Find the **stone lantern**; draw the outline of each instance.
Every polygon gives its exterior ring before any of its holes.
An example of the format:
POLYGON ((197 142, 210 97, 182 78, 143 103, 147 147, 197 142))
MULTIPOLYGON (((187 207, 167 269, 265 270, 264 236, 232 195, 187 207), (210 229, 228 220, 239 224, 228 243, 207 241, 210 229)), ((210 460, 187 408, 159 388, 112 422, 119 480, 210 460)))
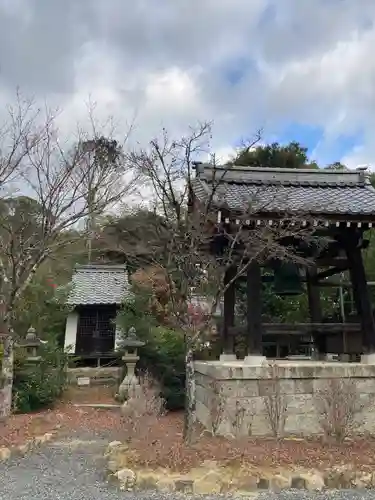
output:
POLYGON ((38 350, 41 344, 41 340, 36 336, 36 330, 31 326, 28 330, 25 338, 20 345, 26 350, 27 358, 28 361, 37 361, 42 358, 38 355, 38 350))
POLYGON ((119 388, 119 397, 124 399, 126 397, 136 393, 140 388, 139 380, 135 374, 135 369, 137 361, 140 359, 137 352, 138 348, 143 346, 146 344, 137 337, 135 328, 131 327, 129 330, 127 335, 122 342, 122 346, 125 350, 122 360, 125 362, 126 368, 126 375, 119 388))

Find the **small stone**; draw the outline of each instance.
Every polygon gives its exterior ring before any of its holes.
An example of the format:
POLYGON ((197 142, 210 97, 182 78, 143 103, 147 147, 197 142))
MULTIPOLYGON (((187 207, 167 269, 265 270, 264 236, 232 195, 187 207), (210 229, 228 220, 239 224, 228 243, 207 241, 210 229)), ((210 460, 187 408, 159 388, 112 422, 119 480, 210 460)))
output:
POLYGON ((279 490, 290 488, 291 481, 289 477, 282 476, 281 474, 277 474, 271 478, 270 485, 271 490, 275 491, 276 492, 281 491, 279 490))
POLYGON ((4 462, 8 460, 11 456, 11 451, 9 448, 3 447, 1 448, 0 449, 0 462, 4 462))
POLYGON ((203 495, 208 494, 221 494, 223 487, 222 474, 217 471, 213 470, 208 472, 201 477, 196 479, 194 485, 194 493, 203 495))
POLYGON ((119 447, 122 446, 122 442, 118 441, 113 441, 108 444, 108 450, 111 450, 119 447))
POLYGON ((177 479, 179 480, 175 480, 175 491, 178 492, 187 494, 192 493, 193 493, 194 485, 194 481, 190 479, 177 479))
POLYGON ((325 483, 326 487, 330 488, 339 489, 350 489, 355 486, 356 472, 354 471, 352 466, 337 466, 329 470, 326 474, 324 478, 325 483))
POLYGON ((136 474, 130 469, 121 469, 114 474, 117 479, 119 483, 120 490, 125 491, 132 491, 136 483, 136 474))
POLYGON ((309 491, 319 491, 323 490, 325 486, 325 482, 323 476, 317 473, 305 473, 300 475, 300 477, 304 479, 305 483, 305 488, 309 491))
POLYGON ((263 490, 268 490, 269 488, 269 479, 267 478, 259 478, 257 482, 257 488, 263 490))
POLYGON ((44 436, 44 442, 47 442, 52 440, 53 438, 53 433, 45 433, 44 436))
POLYGON ((113 474, 117 472, 118 468, 117 462, 114 460, 109 460, 107 463, 107 471, 113 474))
POLYGON ((291 482, 291 488, 294 489, 306 489, 306 483, 304 478, 300 476, 293 476, 291 482))
POLYGON ((372 484, 373 476, 371 473, 361 472, 357 472, 354 479, 353 484, 356 488, 361 489, 367 489, 372 487, 372 484))

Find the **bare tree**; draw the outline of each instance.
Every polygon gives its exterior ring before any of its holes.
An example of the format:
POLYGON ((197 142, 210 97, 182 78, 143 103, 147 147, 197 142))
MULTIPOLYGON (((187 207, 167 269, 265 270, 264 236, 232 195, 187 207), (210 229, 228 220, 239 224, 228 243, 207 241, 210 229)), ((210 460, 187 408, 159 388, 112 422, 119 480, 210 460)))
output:
POLYGON ((108 210, 125 197, 134 187, 136 179, 122 155, 122 151, 114 140, 97 135, 91 136, 91 150, 95 158, 88 162, 86 149, 82 147, 83 142, 87 143, 87 136, 81 132, 75 144, 67 143, 65 148, 62 144, 53 114, 47 112, 43 120, 40 112, 34 111, 31 104, 24 112, 20 106, 17 117, 10 111, 11 127, 4 128, 4 147, 1 151, 0 161, 2 176, 3 197, 0 202, 0 324, 5 337, 2 369, 3 381, 1 413, 5 416, 9 413, 11 405, 13 353, 12 347, 15 336, 12 325, 17 304, 41 265, 60 250, 87 236, 91 229, 91 225, 82 226, 84 221, 108 210), (23 121, 26 111, 31 118, 23 121))
MULTIPOLYGON (((204 200, 197 201, 193 194, 193 185, 196 180, 193 161, 203 153, 207 154, 211 131, 210 124, 204 123, 190 131, 189 135, 177 140, 170 139, 165 129, 160 140, 151 141, 149 148, 132 152, 128 157, 129 163, 145 177, 148 183, 154 216, 149 218, 147 230, 137 231, 131 228, 122 227, 122 243, 117 245, 117 250, 121 249, 126 259, 135 260, 139 257, 138 266, 152 265, 162 270, 169 282, 170 297, 169 320, 172 326, 185 336, 186 387, 187 401, 186 406, 185 439, 190 442, 195 420, 195 402, 194 351, 199 339, 214 328, 214 315, 225 292, 247 269, 254 260, 262 264, 273 258, 291 260, 306 265, 306 259, 299 256, 292 247, 281 243, 283 238, 293 236, 308 239, 312 233, 307 214, 294 215, 288 214, 276 225, 253 225, 249 230, 249 222, 260 210, 252 202, 234 223, 222 224, 218 222, 218 215, 213 202, 223 183, 230 166, 218 170, 218 176, 212 181, 212 190, 204 200), (205 296, 208 300, 205 314, 194 314, 188 306, 194 294, 205 296), (225 242, 223 253, 219 255, 209 251, 214 236, 219 230, 221 240, 225 242), (235 263, 237 270, 230 282, 224 282, 224 274, 235 263)), ((256 135, 253 145, 260 139, 256 135)))
POLYGON ((17 92, 15 104, 8 107, 7 119, 0 127, 0 198, 6 194, 6 190, 16 178, 20 166, 27 155, 38 143, 40 139, 40 130, 36 123, 41 111, 34 106, 32 100, 27 100, 22 98, 21 94, 17 92))

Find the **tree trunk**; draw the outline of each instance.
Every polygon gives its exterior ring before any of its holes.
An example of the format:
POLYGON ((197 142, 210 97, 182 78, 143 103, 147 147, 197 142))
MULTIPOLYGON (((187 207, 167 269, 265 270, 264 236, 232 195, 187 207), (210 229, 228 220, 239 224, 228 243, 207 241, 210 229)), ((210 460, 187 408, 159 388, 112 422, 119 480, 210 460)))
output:
POLYGON ((27 277, 20 285, 16 286, 12 283, 11 291, 6 300, 3 299, 0 303, 0 315, 1 325, 6 335, 3 340, 3 356, 1 361, 0 384, 0 420, 4 420, 10 416, 12 408, 13 371, 14 365, 14 345, 15 333, 12 324, 12 319, 14 312, 14 306, 17 300, 24 292, 32 280, 39 267, 46 258, 47 254, 43 251, 29 270, 27 277))
POLYGON ((193 347, 191 338, 186 335, 185 340, 185 365, 186 375, 185 388, 186 392, 185 399, 184 430, 184 440, 187 444, 191 444, 193 440, 194 428, 196 417, 196 389, 193 358, 193 347))
POLYGON ((12 398, 13 376, 14 353, 13 352, 13 339, 10 335, 3 339, 3 354, 1 370, 0 381, 0 420, 5 420, 10 416, 12 408, 12 398))

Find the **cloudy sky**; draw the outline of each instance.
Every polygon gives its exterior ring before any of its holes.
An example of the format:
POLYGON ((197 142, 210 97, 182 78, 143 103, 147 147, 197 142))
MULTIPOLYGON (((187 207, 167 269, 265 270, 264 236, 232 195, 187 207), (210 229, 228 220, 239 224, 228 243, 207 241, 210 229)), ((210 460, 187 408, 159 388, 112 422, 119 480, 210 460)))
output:
POLYGON ((0 104, 11 101, 18 85, 24 94, 60 107, 63 111, 60 117, 61 125, 69 129, 77 120, 84 121, 89 98, 97 103, 96 112, 103 117, 113 114, 120 129, 134 120, 136 137, 141 141, 149 140, 164 126, 178 135, 199 120, 214 120, 213 148, 222 158, 243 139, 251 137, 257 129, 264 128, 264 141, 299 141, 309 147, 312 158, 323 164, 340 160, 352 167, 361 164, 375 164, 375 0, 0 0, 0 104))

